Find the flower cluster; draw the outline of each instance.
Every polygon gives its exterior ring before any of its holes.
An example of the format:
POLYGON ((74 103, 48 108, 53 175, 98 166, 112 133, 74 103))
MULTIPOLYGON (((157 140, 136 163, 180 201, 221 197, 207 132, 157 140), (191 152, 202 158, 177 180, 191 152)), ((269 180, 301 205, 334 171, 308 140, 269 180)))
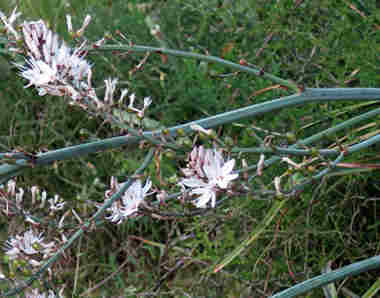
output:
POLYGON ((84 59, 87 53, 84 49, 86 42, 83 42, 78 48, 72 49, 66 45, 64 41, 60 41, 58 35, 49 30, 44 21, 40 20, 35 22, 24 22, 21 26, 28 57, 26 61, 26 65, 17 65, 21 71, 21 76, 29 81, 26 87, 34 85, 41 96, 48 94, 56 96, 68 96, 74 104, 85 98, 92 98, 99 108, 102 104, 98 99, 93 88, 91 86, 91 75, 92 77, 91 65, 84 59))
POLYGON ((224 190, 228 189, 230 182, 238 177, 238 174, 232 173, 235 162, 234 158, 226 162, 225 162, 221 153, 215 149, 204 149, 203 146, 198 147, 194 147, 188 158, 188 164, 186 168, 182 169, 182 171, 186 177, 180 181, 180 185, 185 188, 186 187, 191 189, 190 194, 199 196, 193 201, 197 208, 205 208, 211 200, 211 207, 215 207, 216 201, 216 195, 218 191, 222 189, 224 190))
MULTIPOLYGON (((120 199, 113 202, 111 206, 105 210, 110 214, 104 217, 114 223, 120 224, 127 218, 135 215, 138 210, 139 205, 141 204, 145 197, 149 195, 148 192, 152 185, 152 181, 148 179, 145 184, 145 186, 142 186, 142 182, 140 180, 136 180, 127 190, 120 199)), ((113 194, 117 193, 125 183, 118 184, 116 177, 111 177, 111 189, 106 191, 105 194, 106 202, 111 198, 113 194)), ((99 208, 103 205, 99 205, 98 208, 99 208)))
POLYGON ((6 216, 10 216, 15 214, 20 210, 22 210, 22 206, 23 198, 25 192, 23 188, 20 188, 16 189, 16 182, 12 179, 8 181, 6 189, 2 184, 0 187, 0 211, 2 211, 6 216))
MULTIPOLYGON (((20 213, 26 215, 27 221, 34 223, 30 218, 27 212, 25 212, 23 204, 25 191, 22 187, 16 188, 16 181, 12 179, 8 181, 6 188, 2 185, 0 187, 0 210, 7 216, 11 216, 20 213)), ((46 201, 49 203, 49 209, 51 214, 53 214, 60 210, 62 210, 66 204, 64 200, 57 195, 52 198, 48 198, 47 191, 41 191, 37 186, 33 186, 30 188, 31 196, 31 206, 41 209, 45 208, 46 201)))
POLYGON ((24 260, 29 264, 33 266, 40 266, 41 264, 40 260, 45 259, 51 256, 54 251, 56 246, 54 242, 45 243, 41 233, 37 234, 32 230, 28 230, 22 235, 16 235, 15 237, 11 237, 5 244, 6 250, 5 254, 12 260, 24 260))
MULTIPOLYGON (((21 76, 28 81, 26 88, 34 85, 41 97, 47 94, 55 96, 68 96, 70 104, 77 105, 86 110, 108 110, 116 103, 121 103, 123 99, 128 92, 126 89, 122 90, 118 102, 114 102, 114 94, 116 89, 117 79, 108 79, 104 80, 106 89, 103 100, 99 99, 92 85, 92 66, 85 58, 87 54, 87 42, 85 39, 77 48, 72 48, 66 45, 65 41, 60 40, 59 36, 51 31, 43 20, 28 22, 24 21, 20 26, 22 30, 22 35, 14 28, 14 24, 20 13, 15 9, 9 18, 0 12, 0 19, 5 26, 6 32, 16 41, 22 40, 25 48, 24 50, 17 47, 18 43, 12 42, 17 46, 11 50, 27 54, 25 65, 15 64, 21 70, 21 76)), ((82 36, 84 32, 91 20, 91 16, 87 15, 81 28, 74 32, 71 20, 71 16, 67 15, 66 19, 69 32, 71 35, 79 40, 82 36)), ((148 97, 144 99, 144 105, 142 109, 138 109, 134 107, 135 94, 131 94, 129 97, 130 102, 128 107, 128 111, 136 113, 138 117, 143 118, 145 111, 151 103, 151 99, 148 97)), ((93 47, 98 47, 104 43, 106 39, 102 39, 94 43, 93 47)))

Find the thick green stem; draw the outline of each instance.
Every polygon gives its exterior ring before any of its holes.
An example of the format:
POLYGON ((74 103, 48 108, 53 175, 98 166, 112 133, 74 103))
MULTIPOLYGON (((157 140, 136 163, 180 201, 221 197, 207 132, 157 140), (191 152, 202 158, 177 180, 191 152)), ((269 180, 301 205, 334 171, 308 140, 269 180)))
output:
POLYGON ((349 265, 337 270, 332 271, 318 276, 310 279, 298 284, 271 297, 272 298, 289 298, 297 296, 305 293, 313 289, 321 287, 335 281, 341 280, 347 277, 357 275, 363 272, 366 272, 373 269, 380 268, 380 256, 376 256, 365 260, 349 265))
MULTIPOLYGON (((376 88, 327 88, 325 89, 314 88, 307 89, 301 94, 297 94, 242 108, 220 114, 166 129, 148 132, 144 132, 143 134, 150 137, 170 135, 175 136, 179 133, 189 133, 193 131, 191 126, 197 124, 205 128, 212 128, 251 117, 281 109, 308 103, 347 100, 373 100, 380 99, 380 89, 376 88)), ((141 137, 129 136, 121 136, 84 144, 63 148, 38 155, 34 165, 42 165, 51 164, 52 162, 81 156, 118 147, 129 144, 137 144, 141 139, 141 137)), ((29 166, 29 161, 23 160, 18 160, 14 165, 7 164, 0 166, 0 176, 6 177, 0 179, 0 183, 2 183, 11 177, 19 174, 21 169, 29 166)))

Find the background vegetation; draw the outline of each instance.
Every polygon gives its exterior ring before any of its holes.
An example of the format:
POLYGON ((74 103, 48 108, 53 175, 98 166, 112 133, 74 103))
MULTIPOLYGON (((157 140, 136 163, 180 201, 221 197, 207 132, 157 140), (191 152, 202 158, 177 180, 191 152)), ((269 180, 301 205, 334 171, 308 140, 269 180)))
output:
MULTIPOLYGON (((380 248, 379 195, 380 191, 379 172, 372 168, 350 175, 330 177, 309 188, 293 199, 286 209, 256 242, 218 274, 202 274, 204 270, 234 249, 263 218, 271 205, 271 200, 247 196, 230 199, 219 208, 191 218, 144 218, 118 226, 107 224, 87 234, 69 251, 65 266, 46 287, 58 288, 65 282, 67 296, 116 297, 120 296, 205 297, 265 297, 318 274, 330 262, 333 269, 379 254, 380 248)), ((380 9, 378 1, 327 1, 259 0, 255 1, 187 0, 138 1, 108 0, 67 1, 21 0, 1 4, 1 10, 8 12, 16 3, 27 19, 43 18, 67 40, 65 14, 72 14, 78 28, 86 14, 92 14, 93 20, 85 35, 94 42, 106 33, 126 44, 117 34, 117 29, 134 43, 140 45, 162 46, 218 56, 236 62, 243 59, 273 74, 309 87, 378 87, 380 80, 380 9), (160 24, 161 38, 151 36, 149 25, 160 24)), ((100 89, 106 76, 116 76, 139 96, 151 96, 154 103, 147 116, 165 126, 176 124, 290 94, 287 90, 276 88, 266 92, 257 92, 272 86, 271 82, 247 74, 234 72, 223 66, 193 60, 170 57, 167 62, 156 56, 151 56, 141 72, 130 73, 144 56, 133 53, 91 53, 88 58, 94 63, 95 85, 100 89)), ((39 97, 33 89, 25 89, 15 70, 2 55, 0 78, 0 141, 1 151, 10 151, 16 148, 35 152, 54 149, 121 134, 119 130, 99 119, 89 117, 84 111, 66 104, 63 99, 48 96, 39 97)), ((84 218, 94 212, 93 204, 83 208, 85 201, 101 202, 111 176, 126 177, 138 167, 143 156, 132 146, 31 170, 18 178, 18 184, 28 186, 37 184, 52 193, 57 193, 72 204, 84 218)), ((379 102, 340 102, 308 105, 285 110, 275 114, 256 117, 222 129, 218 133, 223 140, 244 146, 257 146, 250 124, 281 134, 291 131, 300 139, 378 106, 379 102)), ((354 142, 380 132, 378 117, 319 143, 321 149, 340 142, 354 142)), ((336 284, 341 293, 363 294, 379 277, 379 271, 374 270, 336 284)), ((169 185, 178 174, 177 161, 164 157, 160 174, 151 166, 149 173, 157 183, 169 185)), ((370 149, 352 156, 345 163, 379 164, 379 144, 370 149)), ((0 237, 4 242, 12 231, 24 230, 21 223, 0 218, 0 237)), ((258 189, 271 182, 275 174, 285 169, 285 165, 278 164, 253 183, 258 189)), ((247 154, 246 158, 251 164, 257 162, 259 155, 247 154)), ((307 297, 324 297, 321 289, 307 297)), ((275 142, 286 145, 287 138, 277 138, 275 142)), ((169 202, 171 208, 178 208, 169 202)))

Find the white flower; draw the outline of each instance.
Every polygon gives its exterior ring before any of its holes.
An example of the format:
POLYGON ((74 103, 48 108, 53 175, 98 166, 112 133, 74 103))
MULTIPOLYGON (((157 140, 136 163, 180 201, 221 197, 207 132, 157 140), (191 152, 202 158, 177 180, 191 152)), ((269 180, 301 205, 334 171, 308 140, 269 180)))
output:
MULTIPOLYGON (((90 108, 95 109, 110 110, 114 102, 113 97, 116 89, 117 79, 105 79, 106 89, 103 101, 99 99, 91 83, 92 73, 91 66, 89 62, 85 60, 87 53, 87 42, 85 39, 79 47, 71 48, 62 41, 57 34, 51 31, 43 20, 28 22, 24 21, 21 25, 22 33, 16 31, 12 26, 16 19, 20 14, 15 9, 9 18, 0 12, 0 20, 4 23, 6 30, 15 36, 16 40, 22 39, 25 43, 10 43, 12 49, 22 54, 26 52, 26 60, 24 64, 15 64, 20 70, 21 76, 27 80, 25 88, 34 86, 40 96, 48 95, 59 96, 67 96, 71 105, 77 105, 86 110, 90 108)), ((91 15, 86 16, 80 29, 76 31, 73 28, 72 19, 70 15, 66 15, 67 28, 70 34, 78 41, 91 21, 91 15)), ((133 107, 134 94, 130 96, 131 101, 130 110, 135 111, 140 118, 144 118, 144 113, 151 103, 150 97, 145 98, 142 110, 133 107)), ((105 38, 94 43, 92 47, 98 47, 105 43, 105 38)), ((127 90, 122 90, 119 102, 120 103, 127 94, 127 90)))
POLYGON ((225 162, 220 152, 210 149, 204 150, 202 146, 199 147, 195 147, 190 154, 188 166, 187 168, 182 170, 187 178, 182 179, 179 185, 186 187, 191 188, 190 194, 199 196, 192 202, 199 208, 205 208, 210 201, 211 203, 211 207, 215 207, 216 199, 216 193, 221 189, 227 189, 231 181, 237 178, 239 174, 233 174, 232 171, 236 161, 233 159, 225 162))
POLYGON ((39 86, 47 85, 54 82, 58 79, 58 71, 56 67, 56 64, 52 66, 48 65, 48 64, 41 60, 35 60, 32 56, 27 62, 27 66, 16 65, 22 70, 21 74, 25 79, 29 80, 29 84, 24 87, 26 88, 32 86, 32 85, 39 86))
POLYGON ((235 160, 233 159, 225 163, 221 154, 221 153, 215 150, 207 150, 205 159, 205 163, 203 167, 206 176, 209 180, 209 184, 217 186, 225 190, 228 186, 229 182, 237 178, 239 174, 231 174, 232 171, 235 164, 235 160))
POLYGON ((185 186, 192 188, 191 192, 189 193, 192 195, 200 195, 193 202, 196 207, 201 208, 205 208, 210 200, 211 202, 211 206, 215 208, 216 198, 216 193, 214 188, 213 185, 209 184, 198 178, 192 177, 194 178, 183 179, 181 183, 185 186))
MULTIPOLYGON (((123 222, 123 220, 132 215, 138 211, 138 207, 146 196, 148 195, 148 192, 152 185, 152 183, 149 178, 146 182, 143 188, 141 180, 136 180, 127 190, 122 196, 120 200, 115 201, 106 211, 110 213, 106 218, 112 222, 119 224, 123 222)), ((115 193, 120 190, 124 183, 118 184, 116 179, 113 176, 111 179, 111 189, 105 192, 106 200, 109 200, 111 196, 115 193)))
MULTIPOLYGON (((12 260, 17 258, 21 256, 31 256, 36 254, 41 253, 45 256, 50 252, 52 247, 54 246, 54 242, 47 243, 47 244, 43 242, 44 238, 42 237, 42 233, 38 234, 34 234, 33 230, 28 230, 30 231, 25 232, 23 236, 17 235, 15 237, 11 237, 6 243, 6 247, 8 247, 6 253, 10 258, 12 260)), ((33 265, 33 261, 31 261, 30 264, 33 265)))
MULTIPOLYGON (((22 25, 22 31, 27 51, 28 58, 26 60, 26 65, 17 65, 21 71, 21 76, 28 80, 26 88, 34 85, 38 91, 40 96, 48 94, 56 96, 61 96, 68 95, 71 99, 71 103, 76 103, 83 98, 87 96, 96 101, 96 96, 91 86, 90 77, 91 79, 91 66, 84 58, 87 53, 84 49, 86 45, 85 41, 77 48, 72 49, 66 45, 64 41, 60 41, 58 35, 52 32, 47 26, 44 21, 40 20, 35 22, 24 22, 22 25)), ((67 17, 68 25, 71 17, 67 17)))

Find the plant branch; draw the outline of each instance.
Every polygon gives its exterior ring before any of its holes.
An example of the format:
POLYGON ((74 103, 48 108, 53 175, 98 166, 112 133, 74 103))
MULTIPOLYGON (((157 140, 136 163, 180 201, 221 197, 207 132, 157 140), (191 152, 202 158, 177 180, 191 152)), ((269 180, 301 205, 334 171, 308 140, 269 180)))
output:
POLYGON ((46 263, 31 277, 22 284, 22 286, 16 288, 2 295, 2 297, 9 297, 17 294, 21 292, 28 287, 44 273, 64 252, 68 248, 88 229, 91 228, 92 223, 95 223, 95 221, 115 200, 119 199, 124 192, 131 186, 135 179, 134 177, 142 173, 148 166, 152 160, 154 156, 154 149, 152 148, 148 153, 143 163, 135 172, 133 176, 124 183, 118 192, 111 196, 109 200, 105 202, 103 206, 88 220, 74 233, 56 253, 46 261, 46 263))
MULTIPOLYGON (((169 135, 174 137, 180 134, 187 134, 193 132, 191 127, 195 124, 199 125, 206 129, 215 127, 262 114, 307 103, 348 100, 380 100, 380 88, 328 88, 324 89, 316 88, 311 88, 302 93, 280 98, 266 102, 245 107, 195 121, 189 122, 185 124, 174 126, 170 128, 153 131, 143 132, 143 135, 154 137, 169 135)), ((33 165, 45 165, 50 164, 55 161, 63 160, 119 147, 125 145, 138 143, 143 138, 134 136, 122 136, 64 148, 44 153, 38 155, 33 165)), ((30 166, 30 162, 25 160, 16 160, 14 164, 7 164, 0 166, 0 183, 4 183, 8 179, 20 173, 20 170, 30 166)))
POLYGON ((313 289, 321 287, 335 281, 341 280, 347 277, 357 275, 363 272, 366 272, 373 269, 380 268, 380 256, 374 256, 376 257, 369 258, 363 261, 352 264, 344 267, 340 269, 334 270, 328 273, 323 274, 305 281, 294 286, 277 294, 274 295, 270 298, 288 298, 297 296, 305 293, 313 289))
POLYGON ((95 48, 87 48, 88 51, 122 51, 145 52, 149 52, 162 54, 166 54, 179 57, 196 59, 220 64, 227 66, 234 69, 252 74, 268 79, 273 82, 280 85, 285 86, 294 91, 299 92, 300 89, 295 83, 288 80, 285 80, 273 75, 263 71, 263 70, 231 62, 215 56, 206 55, 184 51, 146 46, 130 45, 105 45, 95 48))
MULTIPOLYGON (((352 118, 337 125, 304 139, 299 141, 295 144, 288 147, 288 149, 295 149, 299 146, 303 146, 312 144, 312 143, 339 131, 361 122, 375 117, 380 114, 380 108, 373 110, 352 118)), ((264 167, 268 167, 281 159, 282 158, 278 156, 274 156, 264 161, 264 167)), ((257 169, 257 164, 250 166, 237 171, 237 173, 253 170, 257 169)), ((357 147, 354 148, 357 149, 357 147)))

